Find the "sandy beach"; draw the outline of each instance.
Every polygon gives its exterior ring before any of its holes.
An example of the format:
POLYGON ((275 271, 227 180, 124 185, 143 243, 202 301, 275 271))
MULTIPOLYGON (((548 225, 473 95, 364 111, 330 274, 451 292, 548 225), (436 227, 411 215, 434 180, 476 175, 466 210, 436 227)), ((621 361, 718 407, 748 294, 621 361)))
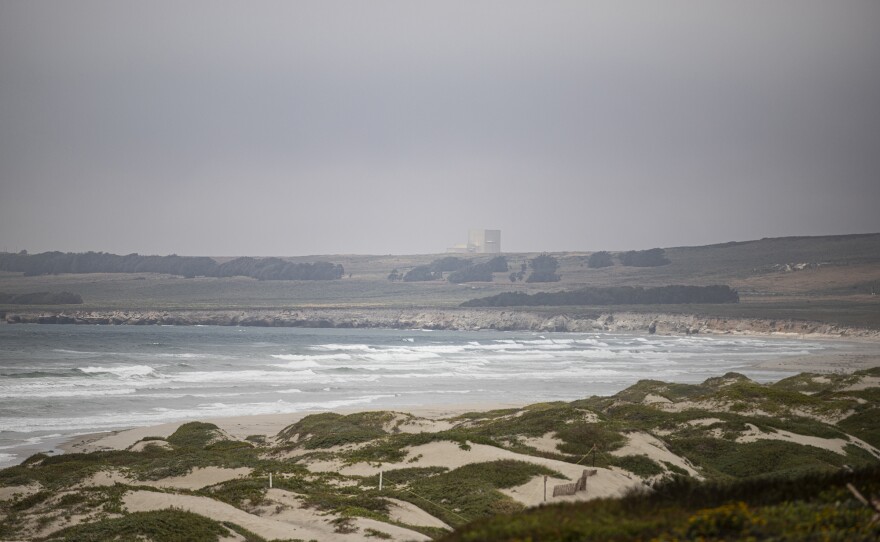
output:
MULTIPOLYGON (((751 368, 765 370, 777 370, 823 374, 836 373, 848 373, 880 366, 880 344, 873 340, 852 341, 850 350, 840 352, 799 355, 755 363, 751 368)), ((184 421, 151 426, 137 427, 124 430, 81 435, 62 444, 57 448, 68 453, 126 449, 146 437, 166 437, 174 432, 184 421)), ((241 439, 254 435, 260 435, 269 438, 274 437, 280 430, 310 414, 319 413, 325 410, 314 410, 294 413, 209 418, 198 420, 216 424, 232 438, 241 439)), ((423 408, 407 408, 406 413, 419 418, 438 421, 468 412, 480 412, 497 409, 523 407, 530 403, 526 397, 522 400, 505 403, 466 403, 454 405, 439 405, 423 408)), ((333 411, 342 414, 367 411, 376 409, 341 409, 333 411)))

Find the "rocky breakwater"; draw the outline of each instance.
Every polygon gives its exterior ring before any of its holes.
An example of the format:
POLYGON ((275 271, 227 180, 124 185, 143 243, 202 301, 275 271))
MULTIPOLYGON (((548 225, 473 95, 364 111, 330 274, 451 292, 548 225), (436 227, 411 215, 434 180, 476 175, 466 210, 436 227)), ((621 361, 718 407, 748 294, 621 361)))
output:
POLYGON ((812 322, 751 319, 732 319, 658 313, 640 313, 632 312, 584 314, 560 312, 554 314, 525 310, 472 309, 310 309, 223 311, 90 311, 22 312, 6 314, 5 321, 10 324, 30 323, 49 324, 116 325, 204 325, 320 328, 376 328, 454 330, 486 330, 556 332, 632 332, 666 334, 779 334, 880 339, 880 331, 836 326, 812 322))

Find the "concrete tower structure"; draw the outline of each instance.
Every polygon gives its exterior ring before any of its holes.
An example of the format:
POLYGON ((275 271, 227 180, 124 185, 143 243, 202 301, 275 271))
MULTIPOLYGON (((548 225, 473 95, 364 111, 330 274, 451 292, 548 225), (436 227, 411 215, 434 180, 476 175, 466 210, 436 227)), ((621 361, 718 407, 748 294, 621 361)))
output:
POLYGON ((501 252, 501 230, 491 230, 473 229, 469 231, 468 251, 475 253, 497 254, 501 252))
POLYGON ((462 253, 501 254, 501 230, 470 229, 467 244, 458 244, 447 249, 447 253, 462 253))

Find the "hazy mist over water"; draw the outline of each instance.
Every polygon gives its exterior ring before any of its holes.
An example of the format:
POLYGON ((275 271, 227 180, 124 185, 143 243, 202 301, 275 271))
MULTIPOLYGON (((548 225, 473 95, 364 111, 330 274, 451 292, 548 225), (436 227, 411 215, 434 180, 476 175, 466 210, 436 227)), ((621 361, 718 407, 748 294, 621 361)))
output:
POLYGON ((325 1, 287 2, 163 1, 139 3, 98 0, 0 2, 0 250, 100 251, 200 255, 288 255, 350 253, 432 253, 465 240, 467 228, 499 228, 506 251, 627 249, 709 243, 788 235, 814 235, 880 231, 880 31, 880 3, 855 1, 635 2, 357 2, 325 1))

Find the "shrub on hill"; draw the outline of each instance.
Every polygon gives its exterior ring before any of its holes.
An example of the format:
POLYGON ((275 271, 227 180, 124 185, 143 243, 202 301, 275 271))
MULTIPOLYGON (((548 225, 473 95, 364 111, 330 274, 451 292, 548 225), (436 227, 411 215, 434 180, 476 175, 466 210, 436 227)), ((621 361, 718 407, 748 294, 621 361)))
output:
POLYGON ((666 257, 664 249, 659 248, 645 250, 624 252, 619 255, 619 259, 622 265, 626 266, 641 267, 650 267, 661 266, 671 263, 666 257))
POLYGON ((507 260, 505 256, 496 256, 489 260, 486 264, 491 272, 495 273, 498 272, 505 272, 509 271, 509 266, 507 260))
POLYGON ((767 477, 724 483, 700 483, 685 477, 675 477, 654 487, 651 493, 635 493, 620 499, 599 499, 586 502, 557 504, 533 508, 518 514, 498 515, 473 522, 440 539, 447 542, 471 540, 513 541, 526 540, 593 540, 616 541, 643 540, 876 540, 880 533, 880 524, 871 521, 873 511, 855 500, 846 488, 847 483, 855 484, 866 494, 875 494, 880 488, 880 468, 872 466, 854 472, 841 470, 833 473, 812 473, 796 477, 767 477))
POLYGON ((558 268, 558 260, 554 257, 544 253, 528 261, 532 271, 526 281, 527 283, 548 282, 558 282, 561 278, 556 272, 558 268))
POLYGON ((385 412, 366 412, 344 415, 329 412, 309 415, 279 432, 278 439, 284 442, 304 442, 307 449, 325 448, 338 445, 366 442, 387 435, 383 425, 394 420, 393 414, 385 412))
POLYGON ((492 271, 488 264, 485 263, 481 264, 476 264, 449 274, 448 281, 452 283, 477 282, 491 282, 493 279, 492 271))
POLYGON ((459 270, 469 266, 472 263, 468 260, 452 256, 445 257, 435 260, 429 264, 430 269, 435 272, 450 272, 459 270))
POLYGON ((589 268, 600 268, 614 266, 612 257, 610 253, 606 251, 600 251, 592 254, 589 258, 587 264, 589 268))
POLYGON ((429 281, 443 279, 443 272, 449 272, 448 281, 452 283, 479 282, 491 282, 493 278, 492 274, 496 272, 504 272, 508 271, 507 259, 503 256, 497 256, 484 263, 475 263, 469 260, 452 256, 448 256, 433 261, 426 265, 421 265, 412 269, 405 274, 401 274, 395 269, 389 274, 388 279, 392 281, 401 280, 409 282, 429 281))
POLYGON ((464 282, 492 282, 492 273, 506 273, 509 268, 507 264, 507 259, 503 256, 497 256, 484 263, 477 263, 469 265, 451 273, 448 278, 449 282, 456 284, 464 282))
POLYGON ((429 265, 424 265, 415 267, 404 274, 402 280, 405 282, 413 282, 437 280, 442 276, 442 272, 434 272, 429 265))
POLYGON ((647 288, 626 286, 605 288, 591 287, 570 291, 552 292, 541 292, 533 294, 526 294, 522 292, 507 292, 487 297, 470 300, 461 305, 465 307, 543 306, 633 305, 648 304, 696 304, 739 303, 739 297, 737 291, 725 285, 698 286, 670 285, 661 287, 647 288))
POLYGON ((49 536, 50 540, 80 541, 119 540, 159 540, 172 541, 197 540, 206 542, 232 539, 230 530, 239 531, 243 529, 232 524, 225 525, 201 515, 186 511, 170 508, 165 510, 142 512, 136 512, 119 517, 103 517, 98 521, 69 526, 49 536))

